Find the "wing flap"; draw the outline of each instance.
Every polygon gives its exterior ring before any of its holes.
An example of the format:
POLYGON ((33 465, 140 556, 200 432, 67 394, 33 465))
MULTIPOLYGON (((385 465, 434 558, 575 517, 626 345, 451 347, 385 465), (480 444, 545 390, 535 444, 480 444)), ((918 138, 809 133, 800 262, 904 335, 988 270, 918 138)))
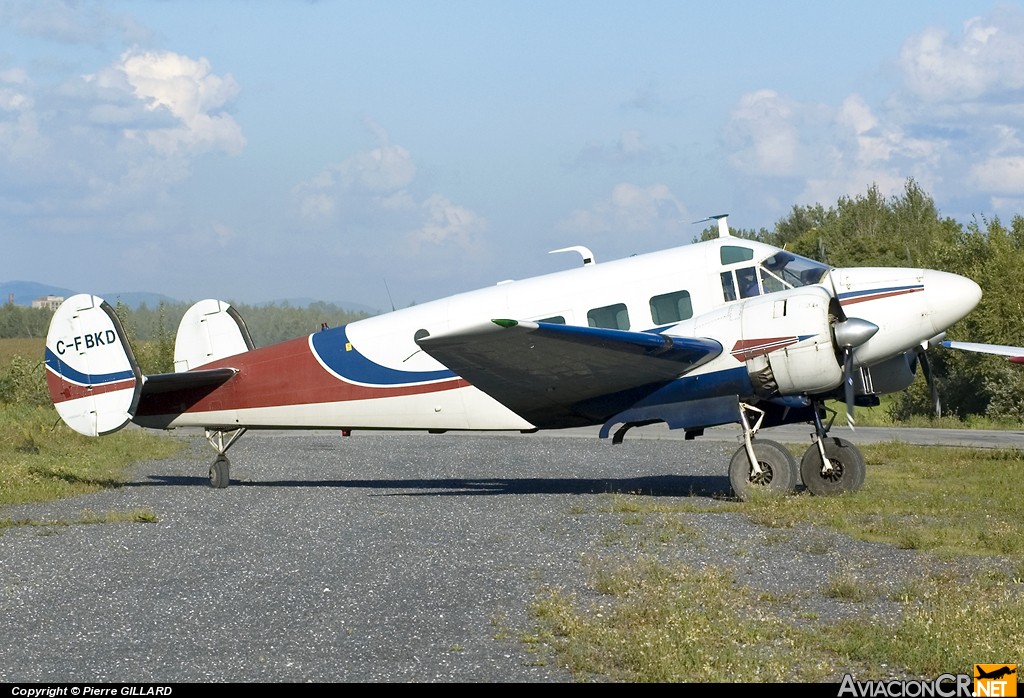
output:
POLYGON ((490 322, 417 340, 423 350, 478 388, 537 426, 550 428, 594 423, 634 402, 645 394, 711 360, 722 352, 721 344, 711 339, 674 337, 659 334, 510 320, 495 320, 490 322))

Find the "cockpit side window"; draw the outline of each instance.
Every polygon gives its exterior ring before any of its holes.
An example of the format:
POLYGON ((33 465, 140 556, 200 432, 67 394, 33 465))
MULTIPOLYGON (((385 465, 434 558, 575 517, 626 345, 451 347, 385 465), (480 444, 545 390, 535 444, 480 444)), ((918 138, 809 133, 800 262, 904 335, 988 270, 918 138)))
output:
POLYGON ((749 298, 760 294, 756 269, 755 267, 747 267, 735 270, 736 276, 741 298, 749 298))
POLYGON ((720 274, 721 278, 725 303, 728 302, 737 300, 737 296, 732 271, 725 271, 720 274))

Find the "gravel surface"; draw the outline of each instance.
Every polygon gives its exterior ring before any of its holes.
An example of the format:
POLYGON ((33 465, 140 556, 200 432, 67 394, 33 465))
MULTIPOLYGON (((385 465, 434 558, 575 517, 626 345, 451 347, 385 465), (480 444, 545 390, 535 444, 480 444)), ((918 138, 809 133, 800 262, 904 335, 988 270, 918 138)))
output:
POLYGON ((159 522, 17 527, 0 533, 0 682, 572 682, 573 676, 549 658, 532 653, 521 638, 535 629, 528 608, 542 590, 557 588, 586 597, 592 594, 585 557, 630 557, 645 532, 608 507, 615 492, 708 506, 707 512, 679 515, 698 535, 681 537, 661 554, 694 564, 734 568, 740 582, 765 591, 799 595, 801 609, 827 619, 851 613, 888 614, 885 602, 846 604, 820 595, 819 586, 854 563, 858 575, 876 575, 880 584, 898 584, 901 571, 921 563, 912 552, 847 539, 822 529, 773 529, 755 525, 741 514, 716 511, 729 489, 726 463, 738 445, 727 440, 627 439, 623 445, 569 435, 441 435, 357 432, 346 439, 335 433, 250 433, 231 449, 232 483, 224 491, 208 488, 206 470, 214 455, 200 435, 179 435, 190 445, 178 458, 139 465, 135 481, 123 488, 53 503, 0 509, 0 518, 75 522, 85 512, 151 508, 159 522))

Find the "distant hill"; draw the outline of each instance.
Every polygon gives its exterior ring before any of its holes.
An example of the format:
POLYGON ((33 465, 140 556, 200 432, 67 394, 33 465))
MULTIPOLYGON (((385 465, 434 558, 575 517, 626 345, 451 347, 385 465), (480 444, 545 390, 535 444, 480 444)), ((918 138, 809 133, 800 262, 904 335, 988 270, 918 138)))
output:
POLYGON ((8 282, 0 282, 0 303, 6 303, 13 298, 14 305, 30 306, 35 299, 49 295, 68 297, 74 295, 74 291, 64 288, 28 281, 12 281, 8 282))

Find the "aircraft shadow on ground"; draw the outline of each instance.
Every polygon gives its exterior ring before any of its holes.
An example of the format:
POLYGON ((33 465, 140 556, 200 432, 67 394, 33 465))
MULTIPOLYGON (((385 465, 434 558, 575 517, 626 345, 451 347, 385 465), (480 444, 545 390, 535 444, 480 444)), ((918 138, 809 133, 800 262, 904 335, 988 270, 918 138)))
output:
MULTIPOLYGON (((267 487, 292 487, 364 489, 372 496, 453 496, 551 494, 629 494, 659 497, 663 496, 732 497, 728 476, 710 476, 659 475, 633 478, 482 478, 318 480, 231 481, 230 488, 267 487)), ((154 475, 141 482, 129 483, 126 487, 169 486, 208 487, 208 479, 200 477, 154 475)))

